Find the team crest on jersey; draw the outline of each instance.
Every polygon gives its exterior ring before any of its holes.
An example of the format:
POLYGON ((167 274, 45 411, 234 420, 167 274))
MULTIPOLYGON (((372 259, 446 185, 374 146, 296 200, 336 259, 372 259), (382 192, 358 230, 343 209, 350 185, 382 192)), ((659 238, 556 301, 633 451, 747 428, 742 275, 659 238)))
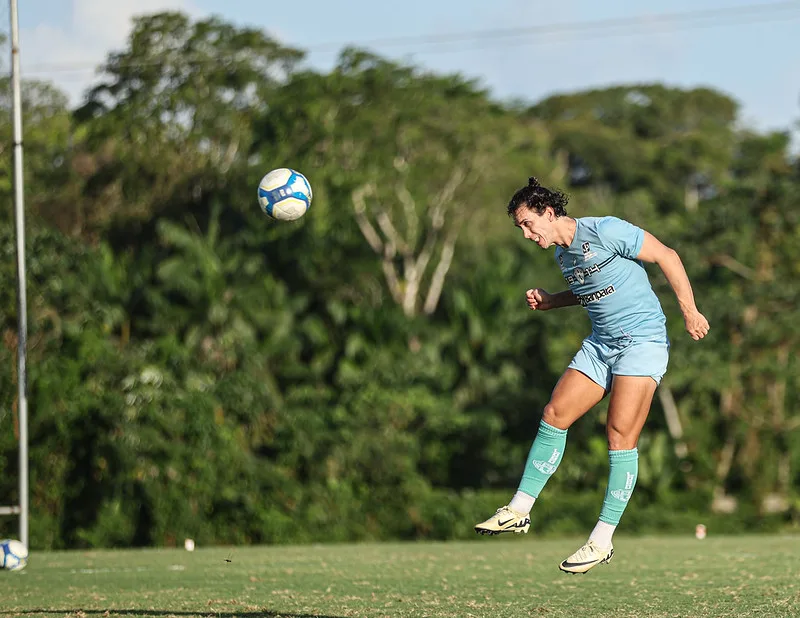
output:
POLYGON ((583 284, 585 280, 584 270, 579 266, 574 269, 573 273, 576 280, 577 280, 579 284, 583 284))
POLYGON ((597 255, 596 253, 591 251, 589 242, 583 242, 582 245, 582 249, 584 261, 587 261, 593 258, 597 255))

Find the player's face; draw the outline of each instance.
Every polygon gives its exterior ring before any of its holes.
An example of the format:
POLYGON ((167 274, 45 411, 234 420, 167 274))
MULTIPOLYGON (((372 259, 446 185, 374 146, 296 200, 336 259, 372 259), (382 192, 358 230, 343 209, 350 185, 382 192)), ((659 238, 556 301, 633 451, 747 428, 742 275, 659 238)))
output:
POLYGON ((551 239, 552 233, 552 218, 548 208, 543 213, 539 213, 525 206, 521 206, 515 213, 515 224, 522 229, 525 238, 534 242, 542 248, 546 249, 553 244, 551 239))

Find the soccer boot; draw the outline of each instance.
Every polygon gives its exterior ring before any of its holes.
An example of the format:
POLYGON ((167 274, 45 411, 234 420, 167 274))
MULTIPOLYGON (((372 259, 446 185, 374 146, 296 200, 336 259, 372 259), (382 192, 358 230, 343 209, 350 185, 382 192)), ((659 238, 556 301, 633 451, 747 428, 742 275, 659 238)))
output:
POLYGON ((480 534, 487 535, 494 535, 511 532, 516 534, 527 533, 531 523, 528 515, 525 515, 512 510, 507 505, 497 509, 495 514, 484 522, 480 523, 475 526, 475 531, 480 534))
POLYGON ((598 564, 609 563, 613 556, 613 544, 605 548, 600 546, 590 539, 586 544, 559 565, 560 570, 571 574, 585 573, 598 564))

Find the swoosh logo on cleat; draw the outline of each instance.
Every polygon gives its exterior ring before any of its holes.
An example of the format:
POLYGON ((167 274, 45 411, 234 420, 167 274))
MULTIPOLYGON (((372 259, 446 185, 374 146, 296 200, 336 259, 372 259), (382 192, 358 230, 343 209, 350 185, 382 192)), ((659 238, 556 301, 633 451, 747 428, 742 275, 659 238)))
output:
POLYGON ((590 561, 583 562, 577 563, 573 563, 563 562, 561 566, 564 568, 573 568, 583 566, 600 562, 600 560, 592 560, 590 561))
POLYGON ((513 518, 512 518, 510 519, 509 519, 504 522, 502 522, 498 521, 498 526, 504 526, 513 521, 513 518))

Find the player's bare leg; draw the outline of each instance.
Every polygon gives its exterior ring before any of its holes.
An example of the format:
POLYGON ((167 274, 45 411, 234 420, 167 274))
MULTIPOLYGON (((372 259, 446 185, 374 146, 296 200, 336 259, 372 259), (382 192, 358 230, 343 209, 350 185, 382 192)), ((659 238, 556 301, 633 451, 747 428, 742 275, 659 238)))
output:
POLYGON ((633 491, 638 473, 638 440, 648 415, 657 385, 653 378, 637 376, 614 376, 609 403, 607 427, 610 467, 609 482, 599 521, 586 544, 560 564, 561 571, 572 573, 584 573, 598 564, 608 563, 613 555, 612 537, 633 491))
POLYGON ((606 393, 605 389, 581 372, 571 368, 566 370, 556 385, 551 396, 549 403, 545 406, 542 420, 554 427, 562 430, 566 430, 594 406, 602 400, 606 393))
POLYGON ((480 534, 494 535, 508 532, 523 533, 528 531, 530 524, 529 514, 535 500, 550 477, 556 470, 562 458, 566 439, 567 429, 605 396, 605 389, 579 371, 568 368, 555 387, 549 403, 545 407, 537 435, 529 454, 519 489, 510 503, 498 509, 495 514, 485 521, 476 525, 475 530, 480 534))

